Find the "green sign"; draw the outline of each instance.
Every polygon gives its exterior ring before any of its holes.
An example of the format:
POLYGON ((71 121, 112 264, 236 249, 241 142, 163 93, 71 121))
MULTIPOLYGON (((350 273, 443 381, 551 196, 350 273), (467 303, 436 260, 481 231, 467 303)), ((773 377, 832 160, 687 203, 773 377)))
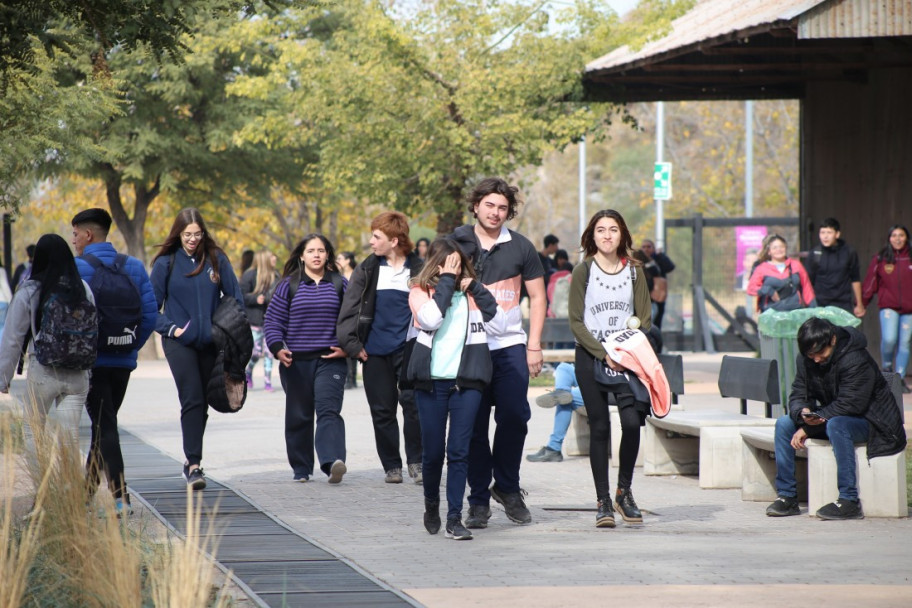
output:
POLYGON ((672 184, 671 180, 672 170, 672 163, 668 162, 656 162, 654 168, 654 200, 670 200, 672 197, 672 184))

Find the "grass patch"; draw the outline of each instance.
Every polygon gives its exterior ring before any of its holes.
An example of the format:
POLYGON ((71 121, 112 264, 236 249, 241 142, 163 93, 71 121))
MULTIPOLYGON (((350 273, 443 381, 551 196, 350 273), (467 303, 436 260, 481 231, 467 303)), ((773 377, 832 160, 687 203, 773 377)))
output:
POLYGON ((34 452, 29 441, 24 446, 21 437, 22 423, 11 416, 0 417, 0 562, 0 607, 17 608, 21 606, 64 606, 95 607, 111 606, 170 607, 179 606, 226 607, 230 601, 226 591, 213 585, 214 568, 203 552, 214 553, 214 536, 200 529, 200 502, 196 502, 188 489, 187 541, 181 541, 169 535, 163 542, 153 542, 141 518, 117 519, 111 494, 103 490, 93 497, 87 489, 82 459, 76 440, 49 424, 34 436, 34 452), (21 452, 37 455, 29 459, 21 452))
POLYGON ((906 468, 907 490, 907 505, 912 508, 912 443, 908 443, 906 451, 906 468))

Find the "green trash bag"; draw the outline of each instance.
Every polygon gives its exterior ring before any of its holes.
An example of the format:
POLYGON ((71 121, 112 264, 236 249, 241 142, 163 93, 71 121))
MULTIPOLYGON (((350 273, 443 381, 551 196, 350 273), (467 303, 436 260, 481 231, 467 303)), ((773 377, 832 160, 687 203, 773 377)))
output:
POLYGON ((857 327, 861 324, 861 320, 849 312, 834 306, 807 308, 781 312, 769 309, 758 316, 758 329, 760 334, 772 338, 796 338, 799 327, 809 318, 814 317, 826 319, 838 326, 846 326, 857 327))

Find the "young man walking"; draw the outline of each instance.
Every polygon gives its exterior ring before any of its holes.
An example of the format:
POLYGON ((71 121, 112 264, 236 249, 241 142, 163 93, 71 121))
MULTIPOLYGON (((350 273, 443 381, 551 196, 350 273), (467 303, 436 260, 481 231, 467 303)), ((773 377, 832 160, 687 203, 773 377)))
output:
POLYGON ((468 481, 470 488, 468 515, 465 522, 468 528, 485 528, 490 515, 490 497, 502 504, 509 519, 520 524, 531 523, 531 515, 523 500, 519 474, 530 411, 527 395, 529 377, 538 376, 542 367, 541 334, 546 312, 544 273, 537 251, 527 238, 505 227, 505 223, 515 217, 518 205, 517 189, 500 178, 485 178, 468 195, 468 210, 475 216, 476 224, 458 227, 453 235, 474 265, 479 279, 493 294, 505 316, 503 327, 488 327, 488 341, 493 364, 493 376, 480 404, 470 447, 468 481), (524 285, 530 300, 529 336, 523 331, 519 296, 524 285), (496 426, 493 442, 489 442, 489 426, 492 407, 496 426))
POLYGON ((857 252, 841 238, 840 223, 834 218, 825 218, 821 224, 819 231, 820 244, 812 249, 809 253, 807 268, 817 301, 818 306, 837 306, 861 318, 865 313, 862 297, 859 261, 857 252))
POLYGON ((158 311, 152 286, 143 263, 135 257, 119 254, 107 239, 112 222, 110 214, 100 207, 80 211, 72 220, 72 243, 78 256, 75 261, 81 277, 92 287, 100 323, 98 355, 91 374, 86 406, 92 425, 90 447, 86 466, 89 491, 94 493, 100 482, 100 471, 104 472, 113 495, 118 516, 131 513, 118 430, 117 415, 123 401, 131 373, 136 368, 138 351, 144 344, 154 329, 158 311), (99 287, 101 280, 95 280, 98 273, 108 273, 115 265, 125 276, 120 281, 112 275, 107 288, 99 287), (131 310, 127 311, 122 306, 125 302, 131 310), (109 291, 113 288, 116 293, 113 298, 109 291), (136 293, 127 294, 132 287, 136 293), (104 327, 115 329, 108 333, 104 327))

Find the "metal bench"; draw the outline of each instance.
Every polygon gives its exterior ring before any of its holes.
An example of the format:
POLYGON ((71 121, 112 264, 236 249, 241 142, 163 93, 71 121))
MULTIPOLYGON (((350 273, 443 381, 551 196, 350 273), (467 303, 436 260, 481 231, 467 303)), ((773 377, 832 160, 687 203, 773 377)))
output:
POLYGON ((704 488, 736 488, 742 485, 742 448, 741 429, 745 427, 772 427, 775 423, 774 419, 749 416, 714 410, 712 411, 671 413, 664 419, 648 418, 646 427, 644 471, 645 475, 699 475, 700 486, 704 488))

